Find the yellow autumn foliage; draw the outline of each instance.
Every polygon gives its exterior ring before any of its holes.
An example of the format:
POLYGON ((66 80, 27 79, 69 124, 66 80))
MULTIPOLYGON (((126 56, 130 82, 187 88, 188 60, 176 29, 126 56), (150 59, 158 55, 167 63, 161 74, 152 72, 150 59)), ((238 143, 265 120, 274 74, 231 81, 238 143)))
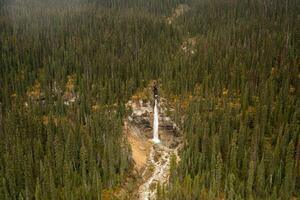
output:
POLYGON ((18 94, 14 93, 12 95, 11 93, 11 98, 16 98, 18 96, 16 95, 18 94))
POLYGON ((271 75, 275 75, 277 73, 277 69, 274 67, 272 67, 271 70, 271 75))
POLYGON ((45 126, 49 124, 49 117, 45 115, 42 117, 43 126, 44 124, 45 126))
POLYGON ((76 79, 76 75, 68 75, 67 80, 68 78, 66 85, 66 90, 69 92, 73 91, 75 86, 74 85, 76 79))
POLYGON ((256 108, 252 106, 249 106, 247 109, 247 113, 252 113, 250 114, 256 113, 256 108))
POLYGON ((96 104, 92 106, 92 111, 95 112, 100 110, 101 108, 102 107, 98 104, 96 104))
POLYGON ((294 93, 296 90, 294 86, 292 85, 289 86, 289 91, 290 93, 294 93))
POLYGON ((241 104, 238 102, 229 102, 229 106, 234 109, 240 109, 241 108, 241 104))
POLYGON ((41 94, 41 85, 39 81, 37 80, 36 80, 34 85, 27 91, 27 96, 33 98, 37 99, 40 98, 41 94))
POLYGON ((222 94, 225 96, 227 96, 229 91, 227 88, 224 88, 222 94))
POLYGON ((102 195, 101 196, 103 200, 112 200, 116 199, 112 189, 106 189, 102 190, 102 195))

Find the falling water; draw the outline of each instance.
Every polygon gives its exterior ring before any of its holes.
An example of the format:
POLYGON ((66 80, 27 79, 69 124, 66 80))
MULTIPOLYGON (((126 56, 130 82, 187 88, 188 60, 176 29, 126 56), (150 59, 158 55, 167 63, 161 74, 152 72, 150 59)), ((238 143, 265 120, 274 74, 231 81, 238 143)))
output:
POLYGON ((154 143, 158 143, 160 142, 158 132, 158 114, 157 103, 157 99, 155 99, 154 110, 154 116, 153 131, 153 141, 154 143))

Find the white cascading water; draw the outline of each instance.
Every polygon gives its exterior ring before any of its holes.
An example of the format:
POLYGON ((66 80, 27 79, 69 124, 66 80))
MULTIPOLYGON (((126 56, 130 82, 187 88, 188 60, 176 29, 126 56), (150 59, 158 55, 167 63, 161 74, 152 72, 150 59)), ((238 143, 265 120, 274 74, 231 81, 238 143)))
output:
POLYGON ((157 103, 157 99, 155 99, 154 110, 154 116, 153 131, 153 141, 154 143, 158 143, 160 142, 158 132, 158 114, 157 103))

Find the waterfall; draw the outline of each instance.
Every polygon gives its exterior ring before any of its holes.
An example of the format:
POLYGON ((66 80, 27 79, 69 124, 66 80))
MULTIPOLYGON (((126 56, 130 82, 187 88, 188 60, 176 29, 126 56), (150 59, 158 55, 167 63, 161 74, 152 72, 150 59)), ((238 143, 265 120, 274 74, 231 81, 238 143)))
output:
POLYGON ((154 116, 153 131, 153 141, 154 143, 158 143, 160 142, 158 132, 158 111, 157 104, 157 100, 155 97, 154 112, 154 116))

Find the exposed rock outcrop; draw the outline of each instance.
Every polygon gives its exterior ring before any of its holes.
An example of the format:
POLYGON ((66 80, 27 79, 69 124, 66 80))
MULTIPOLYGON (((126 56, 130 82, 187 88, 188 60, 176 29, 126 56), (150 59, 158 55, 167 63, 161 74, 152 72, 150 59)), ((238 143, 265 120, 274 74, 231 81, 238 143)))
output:
POLYGON ((139 199, 143 200, 148 199, 156 199, 157 184, 163 185, 168 183, 169 178, 170 158, 174 154, 179 161, 178 153, 182 146, 182 138, 178 127, 168 115, 174 109, 170 109, 165 98, 159 98, 159 138, 161 142, 157 144, 152 143, 153 111, 153 103, 149 101, 141 99, 130 100, 126 105, 127 109, 131 111, 127 119, 124 120, 127 127, 127 138, 132 147, 133 159, 139 172, 140 179, 137 183, 138 189, 134 192, 133 197, 135 199, 139 199))
MULTIPOLYGON (((153 104, 149 101, 145 101, 141 99, 137 101, 130 101, 126 104, 127 108, 131 110, 132 111, 131 113, 128 117, 128 121, 133 124, 142 129, 145 131, 148 131, 152 129, 153 121, 153 104)), ((166 99, 162 98, 160 98, 159 107, 159 127, 174 134, 174 136, 179 136, 179 129, 177 125, 172 121, 170 117, 166 114, 167 110, 166 99)))

